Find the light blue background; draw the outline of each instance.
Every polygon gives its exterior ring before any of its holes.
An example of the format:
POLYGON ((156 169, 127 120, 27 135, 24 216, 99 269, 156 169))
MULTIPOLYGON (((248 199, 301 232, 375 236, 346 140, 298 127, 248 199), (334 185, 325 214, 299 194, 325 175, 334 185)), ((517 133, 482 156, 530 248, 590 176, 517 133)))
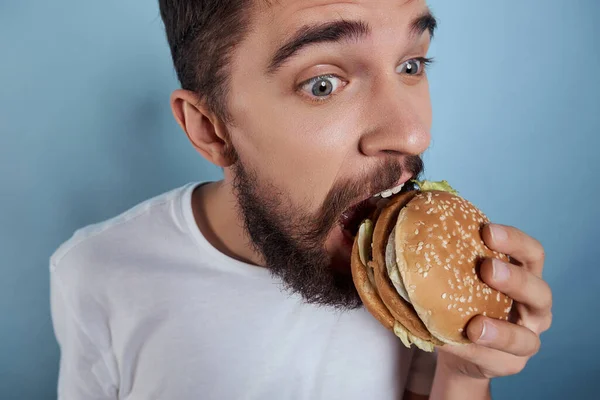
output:
MULTIPOLYGON (((48 256, 78 227, 112 216, 149 197, 191 181, 219 178, 219 169, 210 166, 195 153, 172 119, 168 104, 170 92, 177 86, 155 1, 107 0, 101 2, 28 0, 0 1, 0 399, 54 399, 58 352, 53 336, 48 303, 48 256)), ((600 42, 600 2, 593 0, 505 0, 501 1, 437 0, 429 2, 441 23, 431 54, 438 59, 430 73, 434 113, 434 141, 426 157, 428 178, 447 179, 494 220, 518 226, 544 243, 548 257, 545 276, 555 292, 555 324, 545 336, 542 351, 519 376, 497 380, 494 385, 495 399, 594 399, 600 373, 600 351, 597 344, 600 278, 598 240, 600 236, 597 175, 600 171, 600 42)))

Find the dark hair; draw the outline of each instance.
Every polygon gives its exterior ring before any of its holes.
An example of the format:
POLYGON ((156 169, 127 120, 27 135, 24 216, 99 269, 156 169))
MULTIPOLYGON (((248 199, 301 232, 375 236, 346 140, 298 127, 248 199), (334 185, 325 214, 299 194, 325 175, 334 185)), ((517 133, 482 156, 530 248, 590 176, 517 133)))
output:
POLYGON ((248 28, 253 0, 159 0, 160 13, 164 24, 176 72, 182 88, 196 92, 213 112, 224 121, 230 121, 227 105, 228 85, 228 66, 233 49, 239 44, 248 28))

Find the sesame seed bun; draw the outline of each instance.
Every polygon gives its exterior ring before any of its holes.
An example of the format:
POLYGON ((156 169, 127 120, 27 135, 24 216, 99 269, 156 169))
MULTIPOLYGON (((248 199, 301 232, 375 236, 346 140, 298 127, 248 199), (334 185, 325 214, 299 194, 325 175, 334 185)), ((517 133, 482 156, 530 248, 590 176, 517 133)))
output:
POLYGON ((447 192, 437 191, 428 191, 417 194, 400 212, 397 219, 395 232, 396 260, 405 286, 411 288, 408 292, 413 307, 431 334, 445 343, 456 344, 470 343, 464 334, 467 323, 476 315, 482 314, 492 318, 507 320, 512 304, 510 298, 490 287, 479 279, 478 268, 481 261, 486 258, 495 258, 508 261, 508 256, 490 250, 484 243, 480 233, 481 229, 489 220, 481 211, 465 199, 447 192))
POLYGON ((361 299, 367 310, 387 329, 392 330, 394 326, 394 319, 387 308, 383 303, 374 285, 369 278, 367 268, 371 268, 362 263, 359 256, 358 234, 353 245, 351 260, 351 270, 354 284, 361 299))
POLYGON ((373 234, 373 260, 371 263, 374 269, 374 275, 376 287, 383 302, 389 310, 393 317, 409 332, 420 339, 441 344, 432 336, 418 316, 411 304, 402 298, 392 284, 387 272, 385 256, 386 246, 391 232, 396 224, 397 217, 400 211, 416 194, 414 191, 401 194, 393 199, 381 212, 376 222, 373 234))
POLYGON ((373 214, 372 258, 363 263, 359 256, 359 235, 355 240, 352 253, 352 273, 355 286, 365 306, 386 328, 394 331, 407 346, 414 344, 427 351, 432 351, 434 345, 470 343, 463 332, 470 319, 479 314, 494 318, 507 320, 512 306, 512 299, 491 288, 480 280, 477 274, 480 262, 486 258, 497 258, 508 262, 508 256, 490 250, 481 239, 481 227, 490 221, 481 211, 460 196, 444 191, 428 190, 404 192, 395 196, 380 210, 373 214), (390 266, 390 245, 392 249, 394 265, 390 266))

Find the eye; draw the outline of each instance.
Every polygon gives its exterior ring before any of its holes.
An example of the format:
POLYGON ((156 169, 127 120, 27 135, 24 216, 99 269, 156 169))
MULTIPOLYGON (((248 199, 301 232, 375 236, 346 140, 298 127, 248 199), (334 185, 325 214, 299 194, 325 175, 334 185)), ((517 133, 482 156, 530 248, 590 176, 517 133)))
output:
POLYGON ((301 90, 307 94, 310 97, 317 100, 321 100, 326 99, 336 92, 341 87, 345 85, 345 81, 334 75, 324 75, 315 77, 301 84, 301 90))
POLYGON ((403 63, 397 67, 396 72, 399 73, 408 75, 413 76, 417 76, 421 75, 425 72, 426 66, 432 62, 431 59, 423 58, 412 59, 407 61, 403 63))

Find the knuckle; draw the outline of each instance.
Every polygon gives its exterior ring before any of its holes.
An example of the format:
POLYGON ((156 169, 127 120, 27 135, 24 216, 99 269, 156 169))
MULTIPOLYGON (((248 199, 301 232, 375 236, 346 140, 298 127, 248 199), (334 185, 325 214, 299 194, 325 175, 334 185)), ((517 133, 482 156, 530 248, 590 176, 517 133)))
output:
POLYGON ((539 337, 536 337, 536 339, 534 343, 534 346, 530 354, 530 356, 532 356, 536 355, 540 351, 541 345, 541 341, 539 337))
POLYGON ((532 237, 529 237, 529 241, 531 250, 531 255, 536 261, 540 261, 545 259, 545 251, 544 247, 540 241, 532 237))
POLYGON ((542 293, 540 297, 540 307, 544 310, 549 310, 552 308, 553 302, 553 294, 551 289, 547 282, 546 282, 542 280, 543 281, 541 281, 544 287, 542 293))
POLYGON ((540 242, 536 240, 536 247, 537 247, 535 255, 536 255, 536 260, 540 261, 544 261, 546 257, 545 250, 543 246, 540 242))
POLYGON ((523 362, 519 359, 519 360, 506 364, 505 363, 504 371, 504 375, 515 375, 521 373, 525 366, 525 363, 523 362))
POLYGON ((514 327, 509 327, 505 336, 505 341, 504 345, 509 349, 514 349, 518 347, 519 343, 519 339, 517 334, 518 330, 514 327))
POLYGON ((547 316, 545 318, 541 328, 542 332, 549 330, 552 325, 553 317, 552 312, 549 312, 547 316))
POLYGON ((530 281, 526 271, 521 268, 517 268, 510 266, 511 270, 511 281, 510 283, 513 288, 514 289, 520 292, 526 291, 530 281))

